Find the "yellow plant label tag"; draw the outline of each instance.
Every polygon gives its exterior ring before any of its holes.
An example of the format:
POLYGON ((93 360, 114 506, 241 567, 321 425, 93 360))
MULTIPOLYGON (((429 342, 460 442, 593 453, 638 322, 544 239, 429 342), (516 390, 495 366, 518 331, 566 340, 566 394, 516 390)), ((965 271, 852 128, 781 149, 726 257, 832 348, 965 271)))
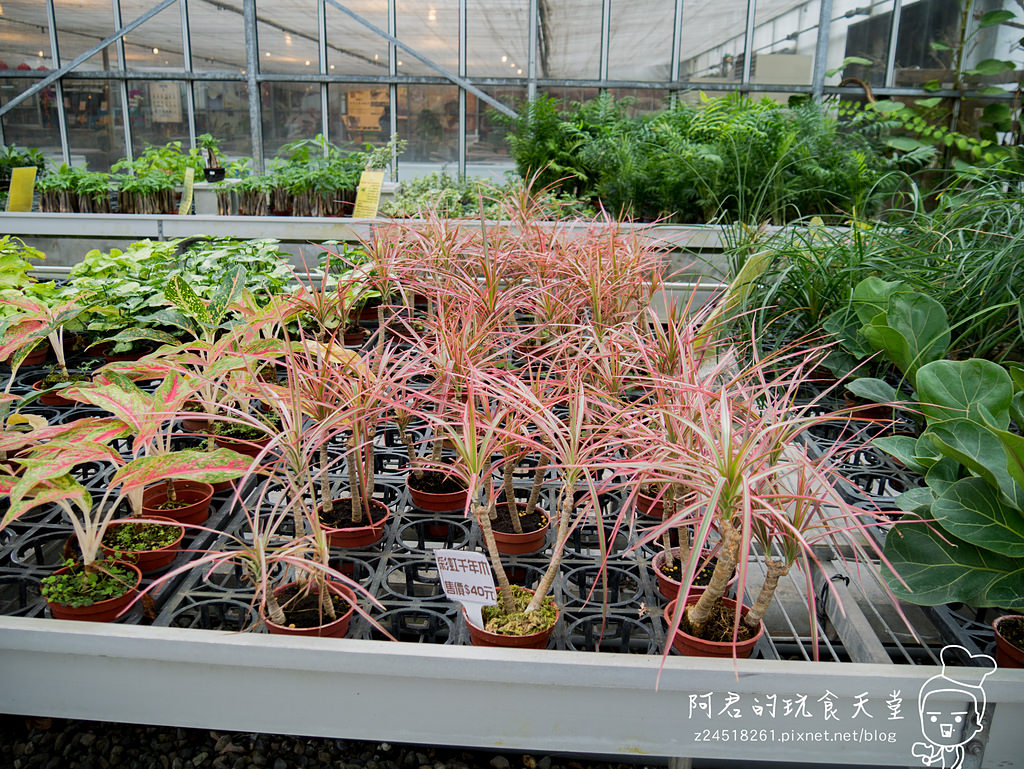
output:
POLYGON ((7 212, 31 212, 34 187, 37 171, 36 166, 12 168, 7 205, 7 212))
POLYGON ((185 169, 184 186, 178 212, 179 215, 185 215, 190 213, 192 204, 195 172, 195 168, 189 168, 185 169))
POLYGON ((363 170, 358 187, 356 200, 352 216, 356 218, 373 218, 377 216, 384 175, 384 171, 363 170))

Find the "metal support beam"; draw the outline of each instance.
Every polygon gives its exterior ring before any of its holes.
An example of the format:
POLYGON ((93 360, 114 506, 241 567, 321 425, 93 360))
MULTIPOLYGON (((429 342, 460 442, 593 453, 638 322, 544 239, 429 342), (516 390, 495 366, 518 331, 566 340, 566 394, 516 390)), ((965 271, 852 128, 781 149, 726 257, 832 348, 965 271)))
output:
POLYGON ((539 29, 539 0, 529 0, 528 61, 528 99, 531 103, 536 100, 537 92, 539 29))
MULTIPOLYGON (((60 140, 63 160, 64 164, 70 164, 70 156, 67 125, 62 82, 58 79, 55 85, 55 96, 60 140)), ((54 4, 54 0, 46 0, 46 7, 48 23, 51 54, 55 67, 60 68, 60 57, 54 4)), ((19 96, 23 97, 32 92, 35 88, 30 88, 19 96)), ((7 105, 8 109, 20 97, 16 97, 7 105)), ((0 108, 0 116, 5 111, 0 108)))
MULTIPOLYGON (((326 5, 324 0, 317 0, 319 72, 322 76, 328 74, 326 17, 326 5)), ((321 110, 321 134, 330 141, 329 104, 328 84, 322 81, 319 86, 321 110)), ((326 155, 327 149, 326 144, 324 150, 326 155)))
POLYGON ((812 98, 819 103, 822 99, 829 48, 830 38, 830 28, 833 4, 833 0, 820 0, 818 28, 812 73, 812 98))
POLYGON ((393 34, 389 34, 336 0, 326 0, 331 6, 338 9, 378 35, 387 39, 390 43, 440 74, 444 77, 460 87, 473 94, 499 111, 511 117, 516 115, 515 111, 474 86, 471 82, 448 70, 420 53, 410 46, 402 42, 393 34))
MULTIPOLYGON (((188 8, 188 0, 180 0, 180 8, 182 39, 183 62, 185 71, 192 71, 193 67, 188 8)), ((195 102, 193 82, 185 82, 187 118, 189 136, 189 143, 192 148, 196 148, 196 139, 195 102)))
POLYGON ((747 15, 744 36, 744 52, 743 67, 741 85, 741 91, 745 93, 750 83, 752 68, 754 27, 756 15, 756 0, 748 0, 747 7, 747 15))
MULTIPOLYGON (((131 122, 129 116, 130 105, 128 95, 127 80, 125 76, 118 80, 118 88, 120 96, 123 132, 125 145, 125 157, 130 163, 134 156, 132 142, 131 122)), ((118 68, 121 75, 127 76, 127 68, 124 42, 123 38, 118 38, 115 44, 119 62, 118 68)), ((120 5, 120 0, 112 0, 113 25, 117 28, 122 27, 122 19, 120 5)))
MULTIPOLYGON (((135 19, 130 23, 119 28, 112 34, 87 50, 66 64, 62 65, 39 80, 31 87, 9 101, 0 108, 0 117, 25 100, 34 95, 47 86, 57 81, 64 75, 102 50, 173 4, 179 0, 161 0, 161 2, 135 19)), ((49 5, 53 0, 48 0, 49 5)))
POLYGON ((608 62, 610 47, 611 7, 611 0, 602 0, 602 14, 600 38, 600 49, 599 78, 604 81, 608 79, 608 62))
POLYGON ((894 76, 896 52, 898 41, 902 10, 902 0, 894 0, 894 4, 892 12, 890 30, 889 43, 886 64, 885 77, 884 84, 886 88, 890 88, 894 86, 894 76))
POLYGON ((262 173, 265 169, 261 115, 261 92, 257 77, 259 64, 255 0, 243 0, 243 17, 246 51, 246 74, 247 78, 250 127, 254 164, 257 171, 262 173))
MULTIPOLYGON (((397 50, 394 40, 397 34, 397 19, 396 0, 388 0, 388 28, 390 40, 388 42, 388 67, 389 75, 393 76, 397 75, 397 50)), ((389 87, 389 139, 397 135, 398 96, 397 85, 393 81, 389 87)), ((398 167, 397 148, 392 150, 391 181, 397 181, 398 167)))
MULTIPOLYGON (((463 88, 458 91, 458 109, 459 113, 458 132, 458 174, 460 179, 464 179, 466 175, 467 151, 466 106, 466 92, 463 88)), ((458 61, 459 77, 467 78, 467 0, 458 0, 458 61)))

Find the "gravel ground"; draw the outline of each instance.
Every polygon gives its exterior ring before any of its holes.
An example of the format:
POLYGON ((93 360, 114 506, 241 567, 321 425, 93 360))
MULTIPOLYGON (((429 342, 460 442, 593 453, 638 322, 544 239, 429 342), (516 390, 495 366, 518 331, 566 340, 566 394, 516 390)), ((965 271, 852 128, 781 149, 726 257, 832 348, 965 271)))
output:
POLYGON ((0 769, 202 769, 427 769, 638 769, 638 765, 610 763, 586 758, 486 751, 392 743, 231 732, 71 720, 30 718, 0 715, 0 769))

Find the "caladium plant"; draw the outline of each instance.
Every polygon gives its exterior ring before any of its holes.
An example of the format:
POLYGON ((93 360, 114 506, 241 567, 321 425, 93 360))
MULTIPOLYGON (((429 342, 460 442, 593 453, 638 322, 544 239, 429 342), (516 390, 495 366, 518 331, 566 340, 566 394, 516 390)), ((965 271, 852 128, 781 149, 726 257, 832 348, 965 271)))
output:
POLYGON ((0 345, 0 359, 11 358, 11 366, 15 371, 38 344, 48 340, 55 354, 63 381, 69 379, 64 343, 65 326, 74 320, 89 308, 91 298, 87 295, 74 294, 69 297, 58 296, 52 304, 24 295, 15 296, 8 294, 0 301, 16 310, 16 314, 8 319, 0 345))

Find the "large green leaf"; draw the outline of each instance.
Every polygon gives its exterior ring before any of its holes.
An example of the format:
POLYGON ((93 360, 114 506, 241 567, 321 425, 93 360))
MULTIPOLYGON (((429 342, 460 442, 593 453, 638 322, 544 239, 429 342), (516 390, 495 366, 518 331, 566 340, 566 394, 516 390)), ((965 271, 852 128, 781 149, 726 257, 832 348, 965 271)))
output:
POLYGON ((1007 452, 995 431, 969 420, 957 419, 943 422, 929 428, 927 434, 942 454, 956 461, 1006 496, 1018 509, 1024 509, 1024 487, 1016 483, 1008 468, 1007 452))
POLYGON ((111 485, 122 485, 124 491, 152 484, 168 478, 184 479, 212 483, 235 479, 245 474, 253 464, 253 458, 228 449, 221 448, 213 451, 191 450, 178 451, 167 455, 137 458, 120 468, 111 481, 111 485))
POLYGON ((901 281, 885 281, 876 277, 868 277, 858 283, 855 288, 853 296, 853 306, 862 326, 871 323, 873 319, 887 311, 892 297, 897 294, 908 290, 906 284, 901 281))
POLYGON ((915 512, 927 517, 935 498, 933 491, 928 486, 912 488, 901 494, 896 498, 895 503, 899 509, 908 512, 915 512))
POLYGON ((873 442, 874 446, 892 456, 909 469, 924 476, 928 468, 918 462, 916 450, 918 439, 907 436, 886 436, 888 437, 876 438, 873 442))
POLYGON ((882 568, 885 581, 897 597, 921 605, 933 605, 960 602, 979 607, 998 607, 1014 610, 1024 608, 1024 561, 988 551, 947 534, 943 535, 909 513, 887 535, 884 553, 893 569, 882 568), (907 586, 900 583, 892 571, 900 576, 907 586))
POLYGON ((890 299, 888 310, 872 319, 860 332, 875 349, 881 351, 914 383, 918 369, 924 364, 939 359, 945 352, 950 340, 950 334, 947 315, 943 306, 927 295, 915 293, 893 295, 890 299))
POLYGON ((883 380, 872 377, 859 377, 847 383, 846 389, 854 395, 865 400, 875 403, 891 403, 900 399, 899 393, 893 387, 883 380))
POLYGON ((938 360, 921 367, 917 375, 916 389, 922 412, 932 421, 966 417, 978 411, 971 406, 984 405, 993 416, 996 426, 1004 429, 1008 426, 1012 387, 1009 375, 1000 365, 978 358, 964 361, 938 360))
POLYGON ((1014 12, 1008 10, 1000 9, 998 10, 989 11, 984 14, 979 22, 979 28, 985 28, 998 25, 1012 20, 1016 18, 1014 12))
POLYGON ((980 478, 973 477, 960 480, 949 488, 935 500, 931 508, 931 514, 944 529, 959 538, 985 549, 1013 557, 1024 557, 1024 513, 1007 504, 997 490, 980 478))
POLYGON ((1024 439, 1021 435, 1004 430, 993 429, 994 433, 1001 443, 1005 452, 1007 463, 1006 467, 1009 475, 1024 489, 1024 439))
POLYGON ((962 477, 962 466, 957 460, 947 457, 943 457, 929 468, 925 478, 928 487, 937 495, 941 494, 950 486, 962 477))

